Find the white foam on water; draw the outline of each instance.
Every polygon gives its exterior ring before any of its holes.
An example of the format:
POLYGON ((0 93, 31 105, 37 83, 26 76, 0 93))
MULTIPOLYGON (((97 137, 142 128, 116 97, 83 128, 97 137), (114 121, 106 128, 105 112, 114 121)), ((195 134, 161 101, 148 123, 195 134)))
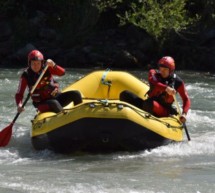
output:
POLYGON ((39 151, 34 150, 31 143, 30 134, 29 128, 20 124, 15 124, 13 127, 13 133, 8 145, 5 147, 1 147, 0 150, 0 164, 9 165, 23 165, 32 163, 42 159, 50 158, 50 156, 55 156, 55 154, 49 150, 39 151))
POLYGON ((167 193, 163 191, 155 191, 140 189, 142 190, 136 190, 128 187, 126 188, 114 187, 110 187, 110 185, 104 184, 99 184, 93 185, 89 183, 75 183, 74 185, 70 185, 67 183, 64 184, 64 186, 57 186, 53 183, 48 183, 44 181, 41 180, 34 184, 28 184, 24 182, 23 181, 18 183, 12 182, 8 182, 2 183, 0 182, 1 187, 5 187, 18 191, 26 191, 29 193, 79 193, 129 193, 167 193))
MULTIPOLYGON (((215 101, 214 83, 209 80, 193 83, 189 83, 195 80, 191 80, 186 87, 190 96, 192 105, 188 115, 187 126, 192 140, 188 143, 184 134, 184 142, 172 144, 156 148, 152 150, 132 153, 118 153, 110 155, 83 156, 79 157, 60 155, 56 154, 49 150, 39 151, 35 151, 32 147, 29 134, 31 126, 30 120, 34 118, 35 112, 30 100, 26 106, 26 110, 19 118, 14 126, 13 135, 9 145, 0 149, 0 161, 1 169, 0 192, 5 192, 54 193, 80 193, 84 192, 115 193, 158 193, 181 192, 178 187, 182 187, 185 192, 191 192, 202 193, 207 191, 212 193, 213 183, 208 184, 203 182, 205 180, 209 181, 208 172, 213 173, 215 152, 215 111, 214 107, 215 101), (170 181, 174 183, 169 185, 170 181)), ((1 95, 3 99, 0 108, 0 125, 2 129, 11 122, 16 113, 16 107, 14 101, 14 97, 18 84, 19 76, 15 77, 12 73, 10 78, 5 75, 0 81, 0 87, 5 88, 5 92, 1 95)), ((62 87, 66 86, 86 73, 75 73, 73 72, 59 79, 62 87)), ((181 99, 179 101, 181 106, 181 99)))
POLYGON ((186 123, 189 130, 194 135, 201 135, 207 132, 214 131, 215 133, 215 126, 214 128, 215 122, 215 111, 209 111, 193 110, 191 109, 188 114, 187 119, 187 123, 186 123))
POLYGON ((215 96, 214 89, 213 87, 208 87, 210 86, 206 83, 198 83, 194 84, 190 84, 186 86, 186 88, 189 94, 190 93, 192 93, 192 95, 190 94, 190 97, 195 99, 195 97, 200 96, 202 96, 204 98, 210 98, 215 96))
POLYGON ((15 160, 19 159, 19 157, 16 152, 13 152, 8 149, 6 149, 2 148, 0 151, 0 164, 7 163, 11 161, 11 160, 15 160))
POLYGON ((151 150, 146 150, 146 151, 135 154, 127 155, 120 155, 115 157, 115 159, 132 159, 148 157, 154 158, 158 157, 165 158, 179 158, 196 156, 200 155, 209 156, 215 156, 215 132, 211 132, 209 133, 204 133, 206 134, 201 136, 195 137, 194 136, 190 142, 186 141, 178 143, 171 144, 164 146, 159 147, 151 150))
MULTIPOLYGON (((211 130, 211 124, 215 124, 215 120, 210 117, 211 113, 206 114, 205 112, 199 111, 191 111, 188 117, 188 124, 187 124, 190 134, 192 140, 188 143, 186 140, 186 134, 184 137, 184 142, 180 143, 172 144, 165 146, 159 147, 150 151, 145 151, 140 153, 128 155, 121 155, 117 156, 117 159, 134 159, 144 157, 165 157, 163 158, 172 157, 187 157, 195 155, 215 155, 215 131, 211 130), (205 127, 208 123, 208 129, 203 129, 199 128, 201 124, 205 127), (204 116, 201 115, 203 112, 204 116)), ((18 124, 14 126, 14 130, 12 138, 8 146, 0 150, 0 163, 8 165, 13 164, 26 164, 34 162, 40 160, 52 158, 56 158, 59 156, 48 150, 42 151, 35 151, 31 144, 29 130, 28 126, 18 124)), ((215 114, 213 111, 212 114, 215 114)))
POLYGON ((191 138, 190 142, 187 141, 187 137, 184 131, 184 142, 175 143, 153 149, 149 151, 145 151, 140 153, 128 155, 122 155, 116 156, 116 159, 132 159, 148 157, 153 157, 174 158, 189 157, 201 155, 208 156, 215 156, 215 118, 214 120, 215 115, 215 111, 208 111, 194 110, 190 110, 189 115, 188 113, 187 120, 188 120, 186 124, 191 138))

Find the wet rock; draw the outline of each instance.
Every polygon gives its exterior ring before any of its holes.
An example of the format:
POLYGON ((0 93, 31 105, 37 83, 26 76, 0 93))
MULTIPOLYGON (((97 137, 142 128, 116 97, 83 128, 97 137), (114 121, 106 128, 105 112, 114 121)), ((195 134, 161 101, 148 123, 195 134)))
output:
POLYGON ((13 62, 17 62, 19 63, 26 62, 27 60, 27 56, 29 52, 37 48, 32 44, 30 43, 28 44, 27 44, 23 47, 17 50, 10 58, 13 62))
POLYGON ((91 65, 95 65, 104 63, 105 59, 106 60, 105 56, 102 55, 97 53, 90 53, 88 57, 89 59, 89 63, 90 61, 91 65))
POLYGON ((212 29, 208 31, 201 35, 199 44, 202 46, 208 47, 215 46, 215 29, 212 29))
POLYGON ((45 29, 41 29, 39 32, 39 38, 44 39, 46 41, 52 41, 57 39, 57 32, 55 30, 46 28, 45 29))
POLYGON ((86 54, 77 49, 78 50, 73 49, 69 50, 68 50, 62 54, 61 53, 60 60, 61 61, 66 65, 64 66, 71 67, 84 67, 87 63, 88 65, 88 59, 86 54))
POLYGON ((3 41, 3 42, 11 37, 12 33, 12 30, 9 24, 10 23, 4 22, 0 22, 0 31, 1 29, 0 36, 0 42, 3 41))
POLYGON ((36 16, 30 19, 29 20, 30 25, 32 26, 39 27, 43 26, 45 21, 45 17, 46 15, 41 11, 37 10, 36 12, 36 16))
POLYGON ((146 67, 147 63, 149 59, 144 53, 139 50, 135 50, 134 49, 133 54, 137 60, 137 65, 140 67, 146 67))
POLYGON ((132 54, 125 50, 121 50, 123 51, 119 51, 117 55, 115 57, 114 61, 114 65, 118 67, 136 67, 138 66, 138 62, 137 58, 135 58, 132 54))
POLYGON ((5 41, 1 41, 0 44, 0 56, 3 57, 7 56, 8 54, 12 54, 13 50, 12 47, 13 49, 13 39, 11 36, 11 38, 5 41))
POLYGON ((145 31, 135 26, 131 25, 127 27, 126 32, 126 39, 130 41, 134 41, 138 42, 143 41, 146 37, 146 35, 145 31))
POLYGON ((43 48, 45 56, 45 60, 46 59, 50 58, 54 60, 56 58, 58 58, 58 54, 59 56, 62 51, 62 49, 57 47, 57 46, 54 48, 43 48))
POLYGON ((82 52, 86 54, 89 54, 92 50, 92 46, 86 46, 82 48, 82 52))

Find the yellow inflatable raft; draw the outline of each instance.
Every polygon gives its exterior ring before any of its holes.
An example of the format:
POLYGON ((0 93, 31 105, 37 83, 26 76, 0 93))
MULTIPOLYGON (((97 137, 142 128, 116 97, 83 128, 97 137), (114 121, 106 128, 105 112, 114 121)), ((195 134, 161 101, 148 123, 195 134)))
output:
POLYGON ((119 100, 119 94, 125 90, 129 90, 144 99, 149 88, 147 84, 141 81, 134 76, 128 73, 120 71, 96 71, 91 73, 74 83, 65 88, 63 92, 71 90, 80 90, 84 102, 76 106, 71 103, 65 107, 63 111, 57 114, 51 112, 39 113, 32 122, 31 138, 34 148, 39 150, 48 148, 60 153, 87 152, 103 152, 126 151, 134 151, 154 148, 174 141, 177 142, 182 141, 183 137, 182 127, 178 116, 165 117, 161 118, 156 117, 128 103, 119 100))

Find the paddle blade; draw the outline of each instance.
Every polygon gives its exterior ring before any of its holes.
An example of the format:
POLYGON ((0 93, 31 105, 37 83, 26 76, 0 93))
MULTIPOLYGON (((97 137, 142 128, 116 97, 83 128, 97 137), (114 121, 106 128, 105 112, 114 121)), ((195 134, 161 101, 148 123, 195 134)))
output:
POLYGON ((11 138, 12 134, 12 129, 13 123, 10 124, 10 125, 3 129, 0 133, 0 147, 2 147, 6 146, 9 142, 11 138))

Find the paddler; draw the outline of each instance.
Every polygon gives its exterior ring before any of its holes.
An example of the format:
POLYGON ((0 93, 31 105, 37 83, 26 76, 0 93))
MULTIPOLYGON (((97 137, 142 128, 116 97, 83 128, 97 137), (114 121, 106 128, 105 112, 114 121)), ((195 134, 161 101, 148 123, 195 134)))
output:
POLYGON ((49 59, 45 61, 42 53, 37 50, 32 50, 28 55, 28 67, 24 71, 21 76, 19 83, 18 89, 16 93, 15 98, 17 106, 17 111, 20 113, 25 110, 22 107, 22 102, 24 93, 27 87, 31 89, 36 82, 41 73, 47 64, 48 65, 48 69, 39 83, 31 97, 32 98, 34 107, 38 109, 41 112, 51 111, 57 113, 63 110, 63 107, 67 105, 73 101, 75 106, 76 105, 82 102, 82 98, 80 92, 76 90, 67 92, 61 93, 59 89, 59 84, 54 80, 53 75, 59 76, 63 76, 65 73, 65 69, 56 64, 53 60, 49 59))
POLYGON ((174 101, 174 95, 178 92, 183 102, 183 111, 180 117, 181 122, 184 123, 186 122, 186 116, 190 107, 191 103, 187 92, 185 86, 184 82, 179 76, 175 74, 175 62, 173 58, 169 56, 166 56, 161 58, 158 62, 158 70, 153 69, 149 70, 148 79, 150 86, 148 93, 148 99, 144 100, 131 92, 126 90, 120 93, 120 100, 130 103, 158 117, 166 117, 172 114, 173 115, 178 113, 172 105, 174 101))

